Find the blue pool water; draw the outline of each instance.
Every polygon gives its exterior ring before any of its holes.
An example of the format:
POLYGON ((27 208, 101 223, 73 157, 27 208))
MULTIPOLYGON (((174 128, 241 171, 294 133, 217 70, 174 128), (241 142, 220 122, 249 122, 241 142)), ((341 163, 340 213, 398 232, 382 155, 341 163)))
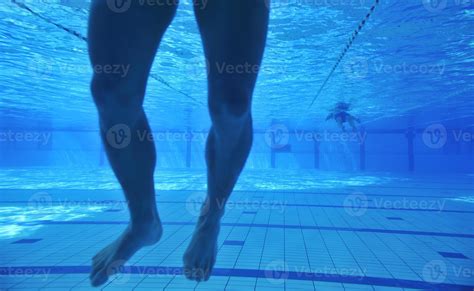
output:
MULTIPOLYGON (((445 290, 472 290, 474 286, 474 92, 474 2, 467 0, 445 0, 381 1, 337 67, 336 63, 352 34, 375 1, 325 1, 273 0, 267 46, 253 101, 254 143, 248 162, 226 207, 218 243, 218 259, 210 281, 198 283, 189 281, 182 275, 182 255, 189 241, 207 190, 204 149, 210 123, 207 110, 206 67, 191 2, 183 1, 161 44, 148 85, 145 106, 153 129, 158 157, 155 182, 157 204, 165 231, 159 244, 138 251, 121 272, 100 288, 107 290, 445 290), (351 103, 350 113, 362 120, 357 130, 344 132, 332 121, 325 121, 329 111, 339 102, 351 103)), ((124 229, 128 220, 127 205, 105 155, 98 133, 97 114, 88 88, 91 75, 85 41, 89 0, 16 1, 22 5, 5 0, 0 7, 0 290, 91 289, 89 279, 91 257, 124 229)))

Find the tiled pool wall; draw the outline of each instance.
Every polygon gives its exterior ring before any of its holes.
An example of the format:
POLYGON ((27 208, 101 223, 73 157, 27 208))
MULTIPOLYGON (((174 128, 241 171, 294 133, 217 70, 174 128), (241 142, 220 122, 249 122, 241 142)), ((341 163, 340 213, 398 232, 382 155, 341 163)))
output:
MULTIPOLYGON (((294 130, 280 124, 265 130, 256 130, 253 147, 246 167, 252 169, 266 169, 270 168, 289 169, 316 169, 332 171, 375 171, 429 173, 474 173, 474 133, 447 129, 444 137, 431 136, 425 129, 414 129, 413 136, 407 134, 410 130, 379 131, 375 130, 353 132, 294 130)), ((4 137, 0 142, 0 167, 60 166, 89 167, 109 166, 97 131, 61 131, 9 129, 3 132, 4 137)), ((157 169, 205 169, 204 153, 207 131, 169 131, 157 131, 153 133, 158 154, 157 169)))

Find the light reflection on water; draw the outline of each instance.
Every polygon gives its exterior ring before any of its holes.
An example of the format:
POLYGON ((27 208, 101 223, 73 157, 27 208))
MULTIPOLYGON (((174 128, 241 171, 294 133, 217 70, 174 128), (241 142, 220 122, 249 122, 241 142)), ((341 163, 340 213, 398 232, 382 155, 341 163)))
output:
MULTIPOLYGON (((9 206, 0 208, 0 239, 6 239, 31 234, 43 226, 34 223, 41 220, 58 220, 63 221, 74 220, 88 217, 112 207, 112 205, 97 203, 88 200, 88 203, 81 203, 71 200, 62 200, 54 201, 51 195, 43 191, 48 189, 71 190, 119 190, 119 185, 110 169, 106 168, 89 169, 83 168, 49 168, 9 169, 1 169, 0 174, 0 189, 34 190, 34 194, 28 197, 27 207, 9 206), (59 202, 59 206, 54 202, 59 202)), ((244 171, 237 185, 236 190, 314 190, 342 188, 350 186, 365 186, 385 183, 391 180, 389 176, 382 177, 368 175, 319 172, 303 170, 274 169, 272 170, 244 171)), ((181 171, 167 171, 159 170, 156 175, 156 190, 206 190, 206 177, 205 170, 181 171)), ((77 200, 82 200, 86 197, 77 197, 77 200)))
POLYGON ((103 206, 90 206, 86 207, 80 206, 57 205, 53 206, 30 205, 26 207, 12 206, 0 207, 0 239, 6 239, 31 234, 43 226, 36 223, 39 221, 48 221, 52 220, 69 221, 87 217, 95 213, 102 212, 105 207, 103 206))
MULTIPOLYGON (((337 101, 348 101, 354 105, 353 112, 366 123, 385 117, 423 117, 418 114, 429 111, 443 116, 429 116, 430 121, 455 116, 471 116, 473 83, 472 78, 473 59, 471 52, 473 45, 471 28, 474 15, 469 1, 452 1, 443 11, 433 12, 426 8, 423 1, 383 1, 369 20, 327 84, 316 104, 311 109, 307 109, 351 35, 374 1, 282 1, 272 4, 267 45, 253 104, 254 122, 257 128, 267 128, 271 119, 285 120, 309 129, 328 127, 324 119, 337 101)), ((3 1, 0 10, 0 47, 4 53, 5 66, 0 72, 0 79, 4 87, 0 106, 5 119, 26 127, 53 124, 58 127, 97 128, 97 119, 89 91, 90 73, 86 42, 17 7, 9 1, 3 1)), ((151 73, 165 80, 150 78, 145 103, 152 125, 157 125, 162 129, 192 127, 196 129, 209 128, 209 120, 205 104, 207 89, 202 47, 191 3, 181 3, 177 15, 162 41, 151 73)), ((60 5, 68 1, 22 1, 43 17, 83 35, 87 34, 88 5, 60 5)))
POLYGON ((450 199, 451 200, 455 201, 469 203, 473 203, 474 205, 474 196, 461 196, 459 197, 458 197, 450 199))
MULTIPOLYGON (((387 184, 394 181, 403 181, 405 178, 382 173, 370 174, 331 172, 323 172, 312 170, 280 169, 255 170, 249 169, 243 172, 236 186, 235 190, 311 190, 387 184)), ((94 169, 82 168, 56 168, 46 167, 44 168, 14 169, 1 169, 0 174, 0 189, 20 189, 29 190, 52 189, 109 190, 116 190, 120 189, 118 182, 109 168, 98 168, 94 169)), ((206 174, 204 169, 201 170, 157 170, 155 174, 155 186, 157 190, 206 190, 206 174)))
MULTIPOLYGON (((88 191, 99 190, 120 190, 119 185, 111 170, 105 167, 92 169, 86 168, 38 168, 1 169, 0 174, 0 195, 11 195, 9 191, 14 189, 29 192, 26 200, 27 204, 22 207, 16 205, 0 206, 0 239, 6 239, 30 234, 43 227, 36 222, 45 220, 64 221, 82 219, 93 216, 108 209, 119 207, 125 211, 126 207, 119 192, 101 196, 100 192, 89 197, 88 191), (54 190, 59 196, 54 198, 48 189, 54 190), (86 190, 85 192, 69 191, 70 190, 86 190)), ((248 169, 243 172, 235 189, 247 191, 325 191, 332 192, 337 191, 350 193, 354 191, 373 191, 367 189, 373 189, 389 187, 409 187, 420 194, 427 191, 434 195, 439 192, 433 190, 442 186, 435 183, 449 182, 450 177, 444 177, 443 181, 429 177, 407 176, 384 173, 323 172, 312 170, 280 169, 256 170, 248 169)), ((196 190, 204 195, 206 187, 206 174, 204 169, 200 170, 158 170, 155 176, 156 190, 196 190)), ((474 198, 459 181, 457 176, 452 182, 461 187, 450 200, 460 203, 474 203, 474 198)), ((19 196, 2 196, 2 201, 21 201, 25 199, 19 196)), ((470 175, 465 175, 468 181, 472 181, 470 175)))

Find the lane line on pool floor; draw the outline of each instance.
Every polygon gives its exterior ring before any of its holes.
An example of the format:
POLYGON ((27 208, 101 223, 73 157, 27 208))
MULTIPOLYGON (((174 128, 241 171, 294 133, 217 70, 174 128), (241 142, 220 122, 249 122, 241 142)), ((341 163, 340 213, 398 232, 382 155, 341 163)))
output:
MULTIPOLYGON (((474 285, 469 285, 446 283, 435 283, 422 281, 403 279, 374 277, 366 276, 305 272, 301 271, 289 271, 279 268, 272 270, 242 269, 226 268, 215 268, 212 273, 213 276, 235 277, 258 278, 266 279, 276 285, 283 284, 284 280, 292 280, 315 281, 367 285, 406 288, 454 290, 465 289, 472 290, 474 285)), ((57 274, 88 274, 90 271, 90 266, 4 266, 0 268, 0 276, 20 276, 25 273, 25 276, 57 274)), ((182 275, 182 267, 150 266, 126 266, 121 268, 121 274, 127 274, 147 276, 152 275, 182 275)), ((127 280, 120 280, 122 284, 127 283, 127 280)), ((113 280, 110 284, 113 284, 113 280)))
MULTIPOLYGON (((322 226, 296 225, 270 224, 246 223, 236 223, 222 222, 220 226, 239 227, 272 228, 285 229, 321 230, 332 231, 360 232, 367 233, 376 233, 399 234, 413 235, 430 236, 447 237, 470 238, 474 238, 474 234, 462 233, 452 233, 428 231, 402 230, 367 228, 337 227, 322 226)), ((1 223, 0 225, 17 225, 26 226, 49 225, 128 225, 129 221, 64 221, 42 220, 20 223, 1 223)), ((164 221, 162 225, 185 225, 194 226, 196 222, 192 222, 164 221)))

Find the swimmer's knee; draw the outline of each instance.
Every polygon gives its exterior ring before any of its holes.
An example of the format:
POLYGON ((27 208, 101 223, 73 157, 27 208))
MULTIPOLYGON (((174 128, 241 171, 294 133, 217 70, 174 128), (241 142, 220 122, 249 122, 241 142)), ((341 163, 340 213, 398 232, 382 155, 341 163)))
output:
POLYGON ((145 90, 139 86, 135 86, 123 79, 119 79, 94 76, 91 83, 91 93, 98 111, 101 121, 107 123, 131 123, 136 120, 143 110, 142 103, 145 90))
POLYGON ((229 120, 233 122, 240 121, 240 120, 244 121, 250 116, 251 108, 251 89, 245 86, 240 85, 235 82, 229 82, 216 85, 211 89, 209 103, 209 109, 212 120, 217 122, 221 120, 229 120))

